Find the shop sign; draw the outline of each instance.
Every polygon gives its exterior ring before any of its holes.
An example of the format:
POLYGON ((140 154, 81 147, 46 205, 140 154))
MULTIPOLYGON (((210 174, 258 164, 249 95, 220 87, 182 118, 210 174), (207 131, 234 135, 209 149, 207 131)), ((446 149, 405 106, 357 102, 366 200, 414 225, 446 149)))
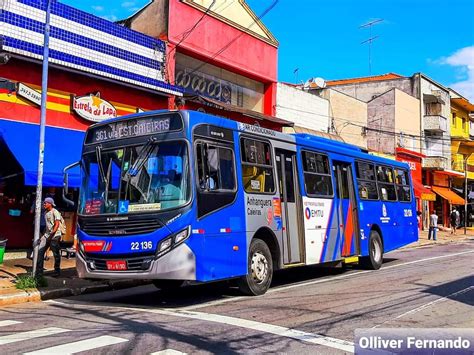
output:
POLYGON ((104 120, 116 117, 117 113, 115 107, 109 102, 100 98, 100 93, 77 97, 73 95, 72 107, 73 111, 77 113, 81 117, 89 121, 94 122, 100 122, 104 120))
POLYGON ((39 106, 41 106, 41 93, 26 85, 22 83, 18 83, 16 94, 16 95, 21 97, 39 106))

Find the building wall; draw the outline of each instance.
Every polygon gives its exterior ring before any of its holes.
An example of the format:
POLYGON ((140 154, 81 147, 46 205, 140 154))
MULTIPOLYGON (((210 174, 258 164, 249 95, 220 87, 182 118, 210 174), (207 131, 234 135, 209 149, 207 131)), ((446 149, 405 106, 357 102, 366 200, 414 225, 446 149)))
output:
POLYGON ((420 153, 421 151, 421 133, 419 124, 417 124, 420 120, 420 101, 416 98, 398 89, 395 89, 395 132, 397 132, 397 146, 399 146, 420 153))
POLYGON ((455 137, 469 139, 470 127, 470 123, 469 112, 468 112, 460 106, 457 105, 451 102, 451 114, 450 118, 451 132, 451 137, 455 137))
POLYGON ((396 140, 395 133, 395 90, 393 89, 374 98, 367 103, 367 148, 371 151, 387 154, 395 155, 395 144, 396 140))
MULTIPOLYGON (((187 38, 180 43, 180 47, 184 52, 193 53, 201 58, 209 58, 213 64, 263 82, 277 82, 277 43, 272 45, 223 21, 217 18, 209 16, 203 20, 187 38)), ((170 0, 168 36, 169 41, 174 44, 179 43, 182 38, 182 34, 189 30, 190 24, 196 24, 204 13, 186 3, 178 0, 170 0)))
POLYGON ((340 92, 344 93, 361 101, 368 102, 374 98, 379 96, 394 88, 401 90, 409 95, 416 96, 415 85, 413 79, 409 77, 407 78, 403 78, 390 80, 376 81, 365 82, 331 86, 331 87, 340 92))
POLYGON ((424 132, 423 154, 427 156, 424 160, 424 167, 429 167, 449 169, 451 168, 451 160, 450 127, 449 120, 451 116, 450 99, 449 93, 447 90, 428 79, 422 75, 418 74, 420 88, 421 116, 421 126, 424 132), (446 131, 437 133, 433 133, 425 129, 427 126, 427 114, 430 114, 426 110, 425 94, 438 96, 444 103, 441 106, 440 114, 442 123, 445 122, 444 124, 446 131))
POLYGON ((298 88, 282 83, 278 83, 277 86, 276 111, 276 117, 294 122, 296 126, 307 128, 318 131, 328 132, 330 127, 329 108, 329 101, 325 99, 304 91, 298 88))
POLYGON ((168 18, 169 8, 169 0, 155 0, 147 6, 146 11, 142 11, 136 15, 135 20, 131 23, 126 23, 130 28, 138 32, 143 33, 155 38, 167 39, 168 18))
POLYGON ((342 137, 345 142, 367 149, 367 136, 363 134, 363 127, 367 127, 367 103, 331 88, 327 88, 314 92, 319 96, 328 100, 329 102, 329 116, 332 118, 333 128, 331 128, 331 133, 335 133, 342 137))

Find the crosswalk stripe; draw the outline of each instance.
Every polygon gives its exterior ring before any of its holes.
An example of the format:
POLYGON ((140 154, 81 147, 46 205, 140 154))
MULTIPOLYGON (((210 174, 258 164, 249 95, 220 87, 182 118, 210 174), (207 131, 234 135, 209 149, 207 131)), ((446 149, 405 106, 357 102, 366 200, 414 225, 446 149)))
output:
POLYGON ((172 349, 166 349, 164 350, 152 353, 149 355, 187 355, 187 353, 182 352, 172 349))
POLYGON ((46 328, 32 331, 22 332, 0 337, 0 345, 23 341, 40 337, 48 336, 66 332, 68 332, 71 330, 53 327, 49 327, 51 328, 46 328))
POLYGON ((102 347, 116 344, 129 341, 127 339, 110 336, 99 336, 101 337, 92 338, 75 342, 60 345, 43 349, 27 353, 23 355, 42 354, 60 354, 64 355, 69 354, 74 354, 80 352, 96 349, 102 347))
POLYGON ((2 320, 4 321, 0 321, 0 327, 3 327, 17 324, 21 324, 23 322, 11 320, 2 320))

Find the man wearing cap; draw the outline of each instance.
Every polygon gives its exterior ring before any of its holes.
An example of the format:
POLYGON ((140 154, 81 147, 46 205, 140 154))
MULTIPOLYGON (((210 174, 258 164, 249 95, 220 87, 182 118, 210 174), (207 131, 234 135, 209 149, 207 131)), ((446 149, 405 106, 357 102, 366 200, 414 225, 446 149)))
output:
POLYGON ((54 258, 54 272, 53 276, 60 276, 60 260, 61 262, 60 247, 61 232, 60 230, 61 214, 54 207, 56 206, 53 198, 47 196, 43 203, 43 207, 46 211, 45 216, 46 227, 45 228, 45 232, 41 238, 39 248, 37 267, 37 275, 40 276, 43 274, 43 269, 45 253, 48 248, 52 250, 54 258))

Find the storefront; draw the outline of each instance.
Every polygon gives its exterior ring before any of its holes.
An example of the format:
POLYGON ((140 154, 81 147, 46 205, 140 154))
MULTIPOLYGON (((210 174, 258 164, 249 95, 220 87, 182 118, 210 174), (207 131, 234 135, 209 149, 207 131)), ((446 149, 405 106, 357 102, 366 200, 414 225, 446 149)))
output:
MULTIPOLYGON (((147 36, 57 2, 52 3, 50 58, 44 155, 43 197, 52 196, 70 224, 69 234, 73 233, 73 217, 62 200, 62 174, 63 168, 79 159, 85 130, 93 123, 106 119, 140 111, 168 108, 172 97, 182 97, 182 91, 166 81, 166 46, 164 42, 147 36)), ((4 63, 0 65, 0 77, 15 84, 15 91, 0 91, 0 225, 0 236, 9 239, 9 248, 30 248, 33 234, 33 207, 38 164, 41 81, 42 68, 41 64, 43 23, 39 19, 44 19, 44 2, 12 0, 1 7, 0 30, 3 41, 4 63)), ((75 171, 70 178, 70 186, 77 188, 79 184, 79 172, 75 171)), ((78 192, 73 192, 73 199, 78 192)))
POLYGON ((452 182, 453 178, 463 176, 463 174, 450 170, 445 170, 441 171, 434 171, 431 173, 432 183, 432 190, 437 196, 436 200, 432 203, 432 207, 438 216, 438 222, 446 227, 450 227, 450 213, 453 208, 457 208, 460 212, 464 208, 465 200, 456 193, 452 188, 452 182))

